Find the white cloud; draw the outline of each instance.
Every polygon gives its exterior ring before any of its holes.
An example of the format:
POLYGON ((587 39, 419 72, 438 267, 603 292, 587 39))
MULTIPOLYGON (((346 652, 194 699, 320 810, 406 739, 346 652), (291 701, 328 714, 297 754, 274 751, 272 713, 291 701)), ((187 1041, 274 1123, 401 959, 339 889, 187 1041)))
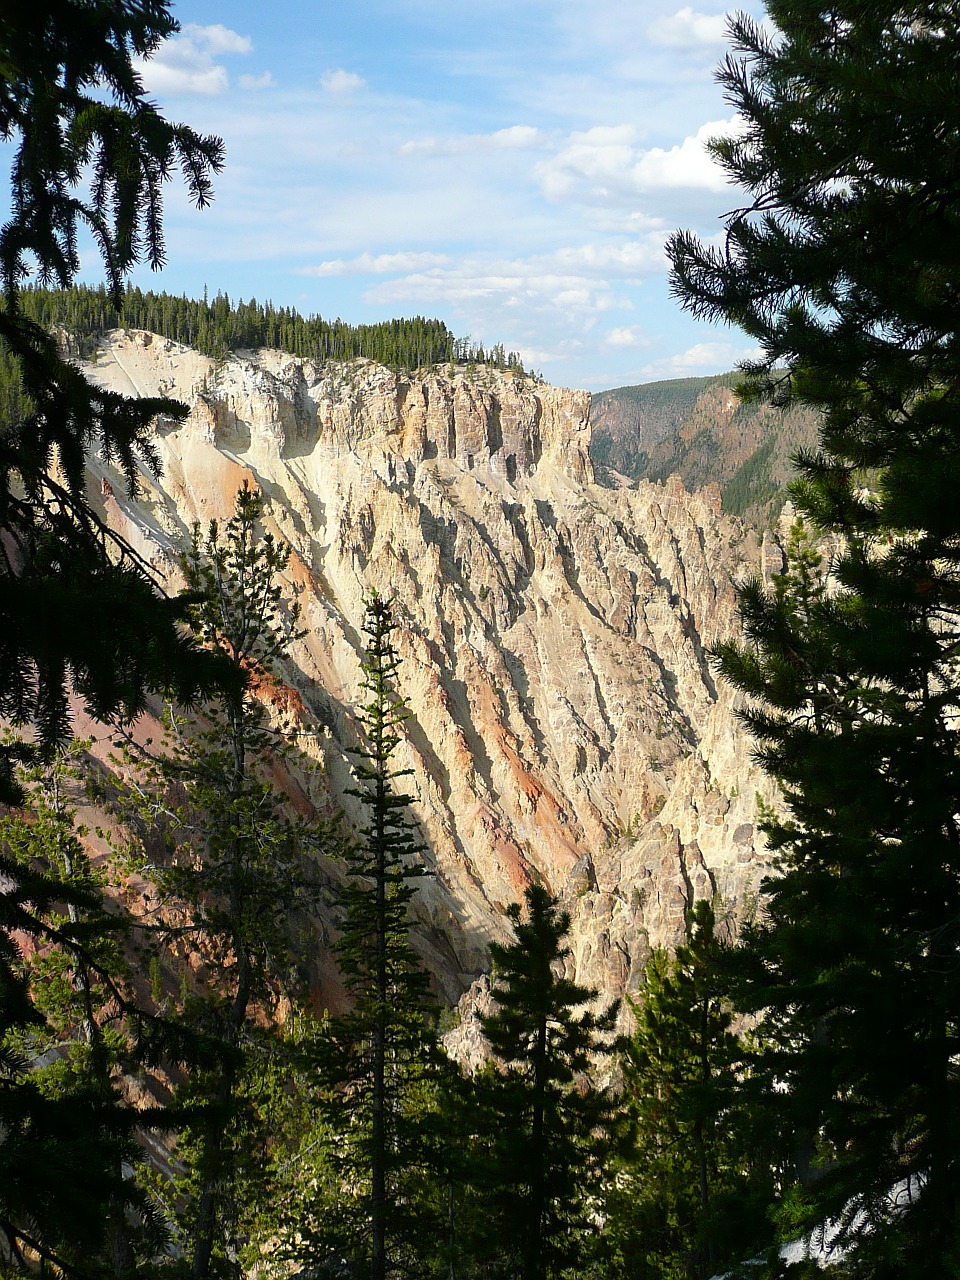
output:
POLYGON ((528 149, 542 145, 544 135, 536 127, 524 125, 515 125, 488 134, 456 135, 444 138, 428 137, 403 143, 398 150, 401 155, 425 155, 446 156, 479 152, 528 149))
POLYGON ((652 148, 641 155, 634 170, 634 178, 641 189, 673 187, 699 187, 714 191, 722 190, 728 183, 723 171, 707 153, 705 144, 716 137, 739 133, 743 124, 737 116, 729 120, 722 120, 705 123, 694 136, 689 136, 680 144, 669 149, 652 148))
POLYGON ((705 123, 696 132, 670 148, 654 147, 643 149, 635 144, 635 128, 630 125, 600 126, 571 134, 566 143, 554 156, 536 166, 534 171, 545 194, 554 201, 574 197, 593 203, 671 189, 699 189, 714 192, 723 190, 727 184, 725 174, 707 153, 705 143, 714 137, 739 132, 743 125, 738 117, 705 123))
POLYGON ((259 75, 245 74, 240 76, 238 82, 241 89, 252 91, 258 91, 276 87, 276 83, 271 72, 268 70, 259 75))
POLYGON ((728 371, 742 360, 756 358, 761 354, 760 348, 739 346, 729 342, 705 342, 696 344, 685 351, 647 365, 642 370, 643 375, 656 378, 682 377, 728 371))
POLYGON ((325 92, 337 96, 346 96, 362 88, 366 85, 365 79, 359 75, 341 68, 325 70, 320 78, 320 83, 325 92))
POLYGON ((499 319, 507 314, 558 313, 567 320, 575 316, 581 325, 590 326, 599 314, 630 304, 617 292, 618 281, 661 270, 660 246, 649 254, 611 247, 583 247, 562 249, 524 259, 505 260, 475 253, 452 265, 440 265, 406 274, 375 287, 366 296, 369 301, 387 305, 449 306, 481 313, 496 329, 499 319))
POLYGON ((371 274, 375 275, 416 271, 443 265, 449 261, 448 255, 432 253, 400 252, 401 253, 373 255, 365 253, 351 259, 331 259, 315 265, 298 268, 297 273, 305 276, 326 277, 346 276, 353 274, 371 274))
POLYGON ((640 210, 634 210, 627 212, 621 211, 609 212, 599 212, 595 220, 595 225, 605 230, 624 232, 635 235, 656 231, 664 232, 672 228, 672 224, 668 225, 662 216, 650 214, 640 210))
POLYGON ((186 24, 181 35, 195 40, 212 55, 219 54, 246 54, 252 52, 253 44, 249 37, 243 36, 221 24, 217 23, 205 26, 194 24, 186 24))
POLYGON ((411 274, 376 287, 367 296, 371 302, 388 304, 441 305, 481 307, 492 319, 507 311, 525 312, 560 311, 568 315, 575 312, 581 322, 617 305, 617 301, 604 282, 596 282, 585 277, 541 271, 535 263, 487 263, 472 261, 458 267, 411 274))
POLYGON ((485 328, 502 334, 509 317, 521 317, 528 324, 532 316, 548 314, 561 315, 568 325, 575 322, 588 327, 597 316, 617 306, 619 301, 606 289, 575 276, 527 274, 471 274, 468 270, 405 276, 372 290, 366 297, 371 302, 392 306, 452 307, 464 314, 479 316, 485 328))
POLYGON ((685 6, 672 16, 658 18, 647 26, 647 35, 655 44, 678 49, 694 49, 721 44, 724 39, 727 20, 726 13, 711 15, 696 12, 689 6, 685 6))
POLYGON ((664 236, 662 232, 656 231, 622 245, 610 244, 595 245, 591 244, 559 249, 549 256, 551 261, 558 266, 584 270, 596 274, 610 274, 625 278, 658 274, 667 270, 668 263, 663 250, 664 236))
POLYGON ((608 332, 603 340, 606 346, 621 349, 643 347, 648 347, 652 341, 640 326, 630 326, 628 327, 615 327, 608 332))
POLYGON ((630 125, 597 126, 585 131, 578 131, 571 134, 566 144, 552 158, 537 165, 534 171, 545 193, 552 198, 558 199, 568 194, 579 184, 589 182, 598 184, 598 190, 604 190, 612 181, 620 182, 635 162, 636 150, 633 144, 635 129, 630 125))
POLYGON ((431 307, 449 306, 475 314, 480 311, 495 331, 499 314, 552 313, 565 317, 575 316, 587 326, 601 313, 632 305, 623 295, 623 287, 644 278, 662 275, 666 270, 661 231, 624 244, 588 244, 560 247, 548 253, 510 259, 476 252, 455 258, 445 253, 409 251, 336 258, 296 269, 297 274, 310 277, 395 276, 370 286, 364 300, 377 305, 431 307))
POLYGON ((191 93, 207 95, 224 94, 230 86, 226 68, 215 60, 215 55, 232 54, 248 54, 253 49, 252 40, 218 23, 207 26, 187 24, 179 34, 162 43, 151 58, 135 60, 134 65, 141 75, 148 92, 161 94, 191 93))

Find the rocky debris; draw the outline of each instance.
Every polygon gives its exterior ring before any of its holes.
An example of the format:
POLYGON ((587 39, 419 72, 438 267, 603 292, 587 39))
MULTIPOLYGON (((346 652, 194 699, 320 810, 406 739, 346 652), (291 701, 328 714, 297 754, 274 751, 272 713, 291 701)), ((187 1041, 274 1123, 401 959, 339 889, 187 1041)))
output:
POLYGON ((494 1011, 496 1004, 492 994, 489 976, 484 974, 473 983, 460 999, 454 1011, 455 1025, 443 1035, 442 1040, 447 1053, 471 1074, 480 1068, 490 1059, 489 1049, 482 1029, 481 1018, 494 1011))
POLYGON ((90 501, 160 570, 172 571, 173 554, 194 521, 229 517, 238 485, 247 479, 265 492, 270 530, 290 547, 290 590, 298 592, 306 632, 281 683, 264 691, 277 716, 297 728, 305 758, 322 764, 331 795, 345 792, 359 690, 364 600, 373 589, 396 602, 404 694, 412 711, 400 753, 432 876, 418 895, 417 945, 451 1004, 486 969, 488 941, 509 937, 503 910, 535 878, 563 896, 573 918, 571 945, 576 978, 613 996, 635 985, 650 946, 676 942, 689 903, 718 891, 736 913, 747 909, 763 858, 755 823, 755 792, 765 786, 736 717, 733 693, 710 670, 709 647, 737 630, 732 577, 759 568, 760 550, 752 533, 722 516, 716 487, 688 495, 679 479, 614 491, 594 484, 589 456, 588 395, 481 368, 400 375, 368 362, 319 366, 272 351, 246 354, 219 364, 153 334, 116 331, 87 371, 106 387, 183 398, 192 409, 184 425, 158 422, 156 444, 165 469, 131 501, 111 462, 94 458, 90 501))

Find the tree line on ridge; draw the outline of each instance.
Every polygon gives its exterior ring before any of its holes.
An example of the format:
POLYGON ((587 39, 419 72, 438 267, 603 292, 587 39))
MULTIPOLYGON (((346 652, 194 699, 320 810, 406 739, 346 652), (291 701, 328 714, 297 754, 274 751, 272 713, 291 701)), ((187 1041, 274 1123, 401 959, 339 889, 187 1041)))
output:
POLYGON ((232 302, 227 294, 218 292, 213 299, 196 300, 126 285, 117 299, 108 288, 74 284, 62 289, 31 287, 21 291, 19 305, 22 313, 46 328, 61 326, 78 339, 83 354, 93 356, 99 336, 117 327, 142 329, 191 347, 218 361, 236 351, 272 348, 320 363, 365 358, 397 370, 414 370, 447 364, 477 364, 524 374, 521 356, 496 343, 486 351, 481 343, 456 337, 443 321, 418 316, 355 326, 338 319, 330 321, 316 315, 305 317, 294 309, 251 300, 232 302))

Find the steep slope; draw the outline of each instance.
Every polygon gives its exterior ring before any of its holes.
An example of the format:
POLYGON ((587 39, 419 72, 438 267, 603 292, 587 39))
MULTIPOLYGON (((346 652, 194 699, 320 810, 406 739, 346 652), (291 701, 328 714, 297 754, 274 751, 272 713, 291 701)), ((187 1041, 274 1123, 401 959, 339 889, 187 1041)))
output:
POLYGON ((640 478, 648 464, 651 453, 667 439, 674 437, 695 406, 702 392, 717 383, 726 388, 733 387, 734 375, 720 375, 714 378, 691 377, 616 388, 595 394, 592 398, 590 417, 592 431, 590 449, 591 457, 597 467, 607 468, 633 479, 640 478))
POLYGON ((720 486, 724 512, 742 517, 758 528, 773 527, 787 497, 786 487, 792 475, 791 457, 800 449, 817 445, 817 418, 807 408, 775 409, 768 405, 742 404, 734 392, 736 373, 707 378, 680 379, 614 389, 595 395, 591 410, 591 455, 601 478, 614 485, 641 478, 660 482, 676 472, 691 490, 713 482, 720 486))
POLYGON ((331 794, 343 796, 359 684, 364 596, 374 589, 397 600, 404 694, 412 707, 401 752, 434 875, 420 895, 419 946, 451 1000, 485 967, 487 943, 504 935, 503 910, 533 877, 564 893, 574 915, 573 945, 578 976, 614 994, 633 981, 650 945, 675 939, 690 897, 720 891, 735 913, 747 903, 758 873, 755 791, 762 784, 733 715, 732 693, 711 675, 706 649, 736 628, 731 576, 757 565, 757 545, 739 523, 723 518, 716 488, 690 496, 677 481, 614 491, 595 484, 589 457, 588 396, 488 370, 405 377, 368 362, 321 366, 266 350, 217 365, 195 352, 146 333, 115 331, 87 371, 102 384, 136 394, 172 393, 192 405, 186 424, 158 423, 156 444, 165 468, 160 482, 146 475, 137 501, 125 500, 120 479, 103 459, 93 462, 92 496, 108 519, 163 573, 193 522, 226 517, 242 480, 253 480, 268 498, 270 528, 291 547, 290 586, 298 588, 306 627, 275 713, 302 734, 305 754, 323 762, 331 794))

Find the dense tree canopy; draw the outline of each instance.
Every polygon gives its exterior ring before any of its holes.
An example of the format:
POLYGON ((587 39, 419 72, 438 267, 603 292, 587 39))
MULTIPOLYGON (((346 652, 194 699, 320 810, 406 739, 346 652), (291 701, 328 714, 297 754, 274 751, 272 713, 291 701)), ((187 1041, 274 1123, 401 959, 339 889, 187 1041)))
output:
POLYGON ((504 1066, 489 1075, 482 1105, 494 1116, 492 1147, 495 1174, 492 1205, 500 1235, 501 1274, 537 1280, 558 1277, 582 1265, 593 1223, 591 1198, 614 1145, 614 1105, 610 1093, 590 1085, 586 1074, 608 1048, 618 1012, 616 1002, 601 1014, 588 1007, 599 994, 572 981, 561 971, 570 952, 563 942, 571 920, 542 886, 532 885, 524 893, 524 909, 513 903, 506 911, 516 934, 512 945, 492 944, 494 1009, 480 1019, 491 1050, 504 1066))
MULTIPOLYGON (((0 133, 14 143, 11 216, 0 229, 0 362, 17 381, 17 394, 4 396, 8 416, 0 424, 0 714, 36 735, 47 749, 68 736, 68 691, 75 688, 99 715, 121 708, 131 715, 141 708, 145 689, 174 679, 184 696, 219 675, 216 661, 199 657, 177 624, 182 608, 160 595, 145 566, 98 518, 86 499, 86 458, 93 448, 115 461, 133 486, 138 464, 156 465, 149 444, 150 424, 159 412, 182 418, 187 409, 169 400, 131 401, 91 386, 60 354, 53 339, 23 313, 20 288, 30 272, 66 287, 79 269, 80 230, 91 233, 101 253, 111 292, 118 301, 125 273, 138 259, 159 267, 163 261, 161 187, 177 166, 198 205, 209 201, 211 174, 223 163, 221 143, 165 121, 143 95, 132 61, 177 29, 165 3, 29 4, 16 0, 5 8, 0 40, 0 133)), ((0 759, 0 798, 15 795, 10 763, 17 749, 5 748, 0 759)))
POLYGON ((749 204, 730 215, 720 248, 680 233, 671 242, 675 291, 695 314, 740 325, 759 343, 764 355, 746 368, 746 393, 810 405, 824 413, 820 453, 802 457, 795 499, 814 527, 840 542, 827 589, 818 588, 813 560, 797 565, 788 588, 768 597, 756 582, 740 593, 749 645, 722 648, 722 668, 754 701, 747 715, 763 761, 782 786, 785 808, 766 825, 782 874, 765 885, 766 920, 751 931, 743 957, 743 1006, 759 1013, 769 1044, 765 1067, 795 1123, 800 1184, 784 1199, 783 1218, 794 1231, 836 1216, 860 1276, 954 1275, 960 1265, 960 1103, 956 1065, 960 1044, 960 778, 957 731, 960 618, 960 448, 960 28, 956 3, 771 0, 772 31, 740 16, 732 27, 736 49, 720 78, 745 125, 741 134, 714 144, 716 157, 748 193, 749 204))
POLYGON ((218 360, 239 349, 276 348, 319 363, 364 358, 398 369, 414 369, 450 362, 482 363, 523 373, 521 357, 497 344, 485 351, 482 345, 455 336, 443 321, 420 316, 356 325, 315 315, 304 317, 292 307, 275 307, 271 302, 232 300, 224 293, 198 300, 126 286, 118 303, 107 288, 74 285, 67 289, 30 288, 21 293, 19 303, 24 313, 45 327, 62 326, 78 339, 81 353, 89 354, 104 331, 123 326, 148 330, 195 348, 218 360))

